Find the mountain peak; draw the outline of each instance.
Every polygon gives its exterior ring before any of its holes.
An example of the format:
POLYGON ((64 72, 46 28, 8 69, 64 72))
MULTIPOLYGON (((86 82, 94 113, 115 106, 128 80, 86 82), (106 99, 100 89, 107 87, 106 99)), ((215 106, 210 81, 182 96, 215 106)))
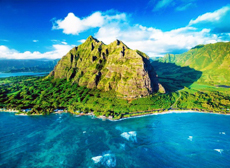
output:
POLYGON ((99 42, 99 40, 98 40, 91 35, 85 40, 88 41, 93 42, 91 41, 99 42))
POLYGON ((88 88, 96 88, 100 90, 108 91, 112 90, 118 93, 118 94, 127 98, 133 98, 141 96, 146 96, 154 92, 159 90, 159 86, 157 76, 154 69, 151 65, 147 56, 139 51, 129 49, 124 43, 119 40, 116 40, 112 43, 106 46, 103 42, 99 41, 92 36, 89 36, 85 42, 77 47, 76 50, 72 50, 65 55, 58 63, 54 69, 49 76, 53 76, 55 78, 60 78, 70 80, 75 83, 77 83, 81 86, 85 86, 88 88))

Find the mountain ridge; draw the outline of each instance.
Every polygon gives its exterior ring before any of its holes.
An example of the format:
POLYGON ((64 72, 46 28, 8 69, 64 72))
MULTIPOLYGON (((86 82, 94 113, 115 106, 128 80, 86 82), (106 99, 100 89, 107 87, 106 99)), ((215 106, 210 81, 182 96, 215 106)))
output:
POLYGON ((159 62, 166 63, 175 63, 175 64, 183 67, 188 66, 203 73, 201 79, 200 77, 199 81, 207 83, 218 84, 226 84, 230 82, 230 76, 229 78, 230 68, 230 64, 229 66, 230 58, 230 42, 218 42, 218 43, 202 45, 198 45, 194 47, 190 50, 184 53, 175 55, 173 54, 168 54, 158 60, 159 62))
POLYGON ((133 98, 136 97, 148 96, 149 95, 160 90, 164 92, 163 87, 159 84, 156 72, 150 63, 148 56, 140 51, 136 50, 132 50, 125 45, 122 41, 116 40, 108 45, 107 45, 91 36, 89 36, 86 41, 82 44, 70 50, 58 63, 53 70, 48 76, 51 77, 70 80, 75 83, 77 83, 81 86, 85 86, 91 89, 95 88, 106 91, 115 90, 120 96, 133 98))

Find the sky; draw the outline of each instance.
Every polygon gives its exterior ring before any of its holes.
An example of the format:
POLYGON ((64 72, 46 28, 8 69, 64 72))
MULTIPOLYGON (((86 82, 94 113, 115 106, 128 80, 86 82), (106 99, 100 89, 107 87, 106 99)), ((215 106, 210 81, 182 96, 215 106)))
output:
POLYGON ((0 59, 55 59, 60 58, 66 54, 70 49, 83 43, 87 37, 91 35, 106 44, 109 44, 117 39, 122 40, 130 49, 137 49, 145 53, 151 57, 161 57, 168 53, 173 54, 179 54, 187 51, 196 45, 230 41, 230 0, 96 0, 0 0, 0 59))

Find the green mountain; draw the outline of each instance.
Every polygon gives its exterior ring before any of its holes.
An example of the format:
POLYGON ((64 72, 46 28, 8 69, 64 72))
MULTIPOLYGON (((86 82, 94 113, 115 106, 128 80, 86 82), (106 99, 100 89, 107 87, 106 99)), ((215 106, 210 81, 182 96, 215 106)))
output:
POLYGON ((122 41, 117 40, 108 45, 106 45, 102 42, 90 36, 85 42, 77 47, 75 47, 66 54, 58 63, 55 67, 53 71, 48 76, 60 79, 67 79, 67 81, 71 81, 77 83, 81 86, 85 86, 90 89, 95 88, 106 91, 114 90, 120 96, 130 98, 149 95, 160 90, 164 91, 163 87, 158 83, 157 75, 149 61, 149 57, 145 54, 137 50, 132 50, 127 47, 122 41))
POLYGON ((20 60, 12 59, 3 59, 1 60, 0 61, 0 72, 47 72, 53 70, 54 66, 57 64, 58 60, 59 59, 53 60, 31 59, 20 60))
POLYGON ((229 84, 230 80, 230 42, 225 43, 223 42, 219 42, 219 43, 203 45, 199 45, 184 53, 175 55, 173 54, 168 54, 164 57, 159 59, 158 61, 164 63, 174 63, 177 65, 184 67, 189 66, 189 67, 202 72, 202 77, 197 81, 200 82, 215 84, 229 84))

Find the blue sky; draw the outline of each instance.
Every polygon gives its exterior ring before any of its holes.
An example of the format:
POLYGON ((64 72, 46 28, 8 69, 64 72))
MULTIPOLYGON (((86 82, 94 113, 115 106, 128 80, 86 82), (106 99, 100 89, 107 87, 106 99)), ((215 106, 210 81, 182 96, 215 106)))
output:
POLYGON ((60 58, 64 55, 74 46, 81 44, 90 34, 107 44, 112 42, 117 39, 121 40, 132 49, 138 49, 146 53, 151 57, 158 56, 162 56, 167 53, 171 53, 175 54, 184 52, 199 44, 206 44, 230 40, 230 0, 133 0, 63 0, 0 0, 0 58, 15 59, 28 59, 47 58, 51 59, 60 58))

